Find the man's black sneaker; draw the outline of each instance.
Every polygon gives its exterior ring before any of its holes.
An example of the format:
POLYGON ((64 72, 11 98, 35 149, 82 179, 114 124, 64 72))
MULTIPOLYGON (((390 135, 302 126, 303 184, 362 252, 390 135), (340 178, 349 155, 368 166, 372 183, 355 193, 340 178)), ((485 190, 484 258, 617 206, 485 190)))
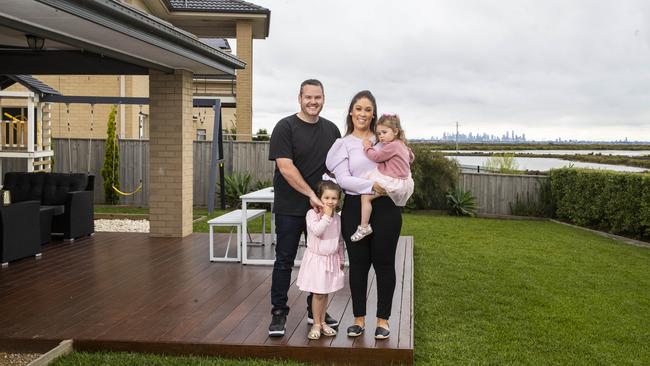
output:
POLYGON ((282 337, 285 333, 286 315, 283 311, 278 313, 272 313, 272 318, 271 322, 269 326, 269 330, 268 334, 272 337, 282 337))
MULTIPOLYGON (((327 313, 326 312, 325 319, 325 323, 332 328, 338 328, 339 324, 339 321, 332 317, 327 313)), ((308 317, 307 320, 308 324, 312 325, 314 324, 313 315, 310 313, 308 313, 308 317)))

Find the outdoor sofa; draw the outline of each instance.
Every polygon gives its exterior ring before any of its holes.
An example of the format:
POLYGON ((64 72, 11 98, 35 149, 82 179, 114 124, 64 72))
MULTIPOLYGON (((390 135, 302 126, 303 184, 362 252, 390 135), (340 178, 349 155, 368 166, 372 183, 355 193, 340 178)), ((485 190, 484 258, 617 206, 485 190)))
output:
POLYGON ((79 237, 94 234, 94 205, 93 196, 94 176, 81 173, 39 173, 7 172, 4 177, 3 184, 3 189, 10 191, 12 203, 27 201, 36 201, 40 203, 39 211, 40 221, 37 227, 40 229, 40 237, 43 242, 49 241, 49 233, 62 235, 64 240, 73 240, 79 237), (48 225, 51 220, 51 227, 48 225))
POLYGON ((41 241, 40 232, 34 229, 34 225, 40 225, 39 201, 24 201, 5 206, 0 204, 0 261, 3 267, 11 261, 31 256, 38 256, 41 252, 41 241))

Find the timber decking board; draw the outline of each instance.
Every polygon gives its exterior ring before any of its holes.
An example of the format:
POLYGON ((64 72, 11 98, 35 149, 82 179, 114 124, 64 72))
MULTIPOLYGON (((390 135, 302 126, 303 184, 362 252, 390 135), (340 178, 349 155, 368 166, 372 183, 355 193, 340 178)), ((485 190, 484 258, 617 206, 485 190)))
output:
MULTIPOLYGON (((364 364, 399 362, 413 363, 412 280, 412 237, 400 237, 396 255, 396 282, 391 319, 391 338, 382 342, 374 339, 376 303, 376 277, 373 268, 369 271, 366 333, 358 338, 348 338, 344 331, 353 322, 352 305, 347 278, 345 287, 330 297, 328 312, 340 320, 340 334, 311 341, 306 338, 308 331, 306 305, 307 294, 299 290, 295 284, 298 270, 294 267, 288 297, 291 310, 287 320, 285 337, 268 338, 267 330, 270 319, 270 294, 272 267, 208 262, 208 234, 196 233, 184 238, 155 238, 140 233, 99 233, 68 243, 55 241, 43 247, 42 259, 27 258, 13 263, 0 271, 0 347, 36 339, 42 341, 74 339, 77 349, 127 350, 160 353, 274 357, 305 361, 326 360, 364 364)), ((250 250, 271 259, 274 246, 268 245, 250 250)), ((225 250, 228 234, 216 234, 215 246, 220 250, 225 250)))

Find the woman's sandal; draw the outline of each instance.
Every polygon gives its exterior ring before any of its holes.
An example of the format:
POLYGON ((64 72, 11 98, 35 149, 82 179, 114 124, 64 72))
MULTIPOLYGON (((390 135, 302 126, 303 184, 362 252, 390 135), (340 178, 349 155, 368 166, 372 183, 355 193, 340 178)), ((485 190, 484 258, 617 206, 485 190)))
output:
POLYGON ((320 338, 321 334, 321 326, 317 325, 312 325, 307 337, 311 340, 317 340, 320 338))
POLYGON ((358 226, 356 231, 351 237, 351 241, 353 242, 357 242, 361 240, 365 237, 369 235, 373 232, 373 230, 370 224, 366 227, 362 227, 361 225, 358 226))
POLYGON ((388 327, 378 326, 377 327, 375 333, 375 339, 381 340, 389 338, 390 334, 390 330, 388 327))
POLYGON ((322 323, 321 326, 321 334, 322 334, 329 337, 330 336, 335 336, 337 333, 338 332, 325 323, 322 323))
POLYGON ((354 324, 354 325, 351 326, 347 328, 347 335, 350 337, 356 337, 360 336, 364 333, 365 329, 365 328, 359 325, 354 324))

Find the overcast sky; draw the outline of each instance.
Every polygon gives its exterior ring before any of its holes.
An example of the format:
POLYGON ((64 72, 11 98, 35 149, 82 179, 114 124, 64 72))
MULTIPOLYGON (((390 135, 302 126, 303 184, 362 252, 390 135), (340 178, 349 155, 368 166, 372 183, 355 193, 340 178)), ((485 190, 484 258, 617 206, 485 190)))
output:
POLYGON ((512 130, 531 139, 570 138, 596 140, 632 139, 650 141, 650 0, 592 1, 541 1, 503 0, 487 1, 289 0, 250 0, 271 10, 270 37, 254 41, 254 106, 253 129, 266 128, 270 131, 279 119, 298 110, 297 97, 299 83, 306 78, 318 78, 324 83, 326 100, 322 115, 342 127, 348 104, 355 91, 369 89, 377 96, 379 112, 392 112, 400 115, 408 136, 426 138, 455 130, 455 122, 460 121, 460 132, 503 134, 512 130))

